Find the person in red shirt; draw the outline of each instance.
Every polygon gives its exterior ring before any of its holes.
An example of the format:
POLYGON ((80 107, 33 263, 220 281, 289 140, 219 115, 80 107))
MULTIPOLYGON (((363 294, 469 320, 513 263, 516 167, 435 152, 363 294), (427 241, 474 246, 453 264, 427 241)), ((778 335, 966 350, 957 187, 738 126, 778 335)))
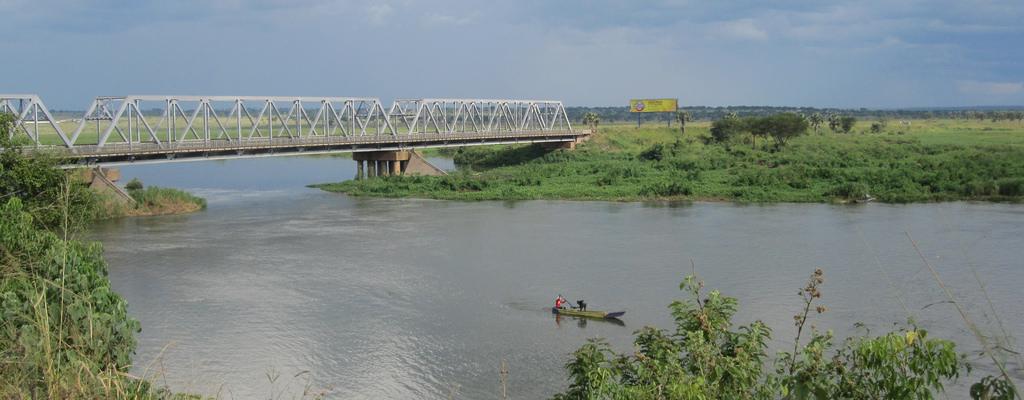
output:
POLYGON ((566 301, 567 300, 561 296, 563 295, 559 294, 555 301, 555 309, 564 309, 563 305, 566 301))

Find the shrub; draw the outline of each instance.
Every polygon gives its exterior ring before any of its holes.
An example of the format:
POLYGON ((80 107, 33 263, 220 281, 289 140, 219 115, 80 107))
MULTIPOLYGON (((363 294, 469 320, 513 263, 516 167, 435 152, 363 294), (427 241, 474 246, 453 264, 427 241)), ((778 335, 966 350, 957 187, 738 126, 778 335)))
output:
POLYGON ((710 129, 710 133, 713 139, 718 142, 725 142, 747 131, 748 128, 745 120, 735 117, 727 117, 713 122, 710 129))
POLYGON ((864 198, 868 193, 868 187, 864 184, 860 182, 847 182, 834 186, 828 193, 833 196, 847 199, 864 198))
MULTIPOLYGON (((800 312, 795 317, 796 333, 792 352, 780 352, 773 361, 767 353, 772 331, 761 320, 734 327, 733 318, 740 307, 737 299, 723 295, 717 290, 705 291, 703 282, 692 275, 686 277, 680 287, 687 299, 672 302, 670 309, 675 323, 674 332, 646 326, 635 333, 633 352, 616 354, 604 340, 592 339, 575 351, 565 367, 569 374, 569 388, 554 399, 759 399, 908 398, 929 399, 944 390, 944 384, 957 378, 968 369, 966 358, 957 352, 951 341, 930 338, 925 330, 913 327, 877 336, 854 337, 837 346, 833 344, 831 333, 804 329, 812 315, 828 311, 818 303, 824 278, 818 269, 799 293, 803 300, 800 312), (803 332, 810 336, 801 341, 803 332), (764 367, 775 364, 774 370, 764 367)), ((987 378, 971 389, 973 393, 1012 393, 1012 386, 995 378, 987 378)))
POLYGON ((680 182, 658 182, 656 183, 644 186, 640 189, 639 194, 646 197, 662 197, 687 196, 692 194, 692 189, 688 184, 680 182))
POLYGON ((140 330, 139 323, 128 315, 126 302, 111 289, 99 245, 63 240, 52 232, 38 229, 35 221, 18 198, 12 198, 0 207, 0 260, 4 273, 0 279, 0 348, 0 392, 4 398, 34 397, 65 398, 114 398, 113 388, 104 388, 102 381, 118 381, 121 373, 127 372, 136 343, 133 334, 140 330))
POLYGON ((656 143, 658 144, 653 145, 639 154, 639 157, 642 159, 652 161, 661 161, 666 155, 667 151, 664 145, 660 143, 656 143))
POLYGON ((125 189, 130 191, 135 190, 139 190, 143 189, 143 185, 141 181, 137 178, 133 178, 132 180, 128 182, 125 186, 125 189))
POLYGON ((1005 196, 1019 196, 1024 195, 1024 178, 1018 178, 1004 178, 997 181, 998 189, 999 194, 1005 196))
POLYGON ((998 194, 1000 187, 995 181, 987 180, 975 180, 964 185, 963 192, 965 195, 972 196, 989 196, 998 194))

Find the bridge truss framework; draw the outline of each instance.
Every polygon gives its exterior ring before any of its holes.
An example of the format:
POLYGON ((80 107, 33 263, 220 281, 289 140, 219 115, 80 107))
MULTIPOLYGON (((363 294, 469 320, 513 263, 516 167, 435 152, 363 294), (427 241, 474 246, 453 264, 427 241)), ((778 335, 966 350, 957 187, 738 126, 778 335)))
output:
POLYGON ((574 142, 580 134, 574 132, 561 101, 497 99, 399 99, 386 111, 379 99, 361 97, 206 96, 114 96, 96 97, 81 118, 72 119, 73 129, 65 130, 53 115, 37 95, 0 95, 0 111, 15 114, 14 128, 10 134, 28 140, 32 147, 46 149, 79 163, 112 163, 185 158, 231 158, 240 156, 275 155, 302 152, 326 152, 400 150, 409 148, 531 142, 574 142))

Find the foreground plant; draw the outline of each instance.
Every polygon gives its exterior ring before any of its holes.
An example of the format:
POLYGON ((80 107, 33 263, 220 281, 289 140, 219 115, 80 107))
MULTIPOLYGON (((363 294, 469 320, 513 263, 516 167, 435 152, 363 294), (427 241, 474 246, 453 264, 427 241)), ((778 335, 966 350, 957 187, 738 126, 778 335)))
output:
MULTIPOLYGON (((573 353, 573 359, 565 365, 571 378, 567 392, 556 395, 557 399, 931 399, 944 391, 945 385, 969 370, 969 366, 952 341, 930 338, 925 330, 914 327, 878 336, 852 337, 836 348, 831 331, 821 332, 811 326, 808 340, 801 341, 811 315, 828 311, 816 302, 821 298, 824 275, 820 269, 815 271, 800 292, 804 301, 801 313, 795 316, 796 334, 793 352, 781 352, 771 361, 766 354, 771 331, 761 320, 733 328, 732 319, 738 308, 738 301, 715 290, 705 293, 704 284, 693 275, 686 276, 680 287, 689 297, 669 305, 676 324, 674 333, 648 326, 636 332, 634 354, 615 354, 603 340, 592 340, 573 353), (774 370, 764 368, 773 360, 774 370)), ((989 376, 970 390, 973 398, 1013 399, 1012 387, 989 376)))

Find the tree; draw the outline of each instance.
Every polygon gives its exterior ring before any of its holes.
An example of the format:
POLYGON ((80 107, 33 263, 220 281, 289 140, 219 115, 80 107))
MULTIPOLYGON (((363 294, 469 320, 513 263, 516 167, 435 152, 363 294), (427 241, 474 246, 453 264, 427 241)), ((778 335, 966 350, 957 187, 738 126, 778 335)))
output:
POLYGON ((597 113, 589 112, 584 115, 583 119, 583 123, 589 126, 592 131, 596 131, 597 127, 600 122, 600 117, 597 113))
POLYGON ((0 114, 0 200, 18 196, 23 200, 24 208, 34 215, 33 221, 40 227, 52 230, 64 229, 70 231, 77 231, 98 214, 98 200, 94 192, 88 188, 82 180, 76 178, 64 170, 57 168, 57 160, 40 152, 27 157, 18 147, 21 143, 11 137, 14 119, 12 114, 0 114), (56 204, 68 204, 70 208, 66 214, 56 204))
POLYGON ((767 117, 770 134, 775 140, 778 145, 784 145, 791 138, 805 134, 809 127, 808 120, 802 116, 794 113, 782 113, 767 117))
POLYGON ((724 142, 746 131, 747 127, 745 121, 736 117, 727 117, 713 122, 710 131, 712 138, 718 142, 724 142))
POLYGON ((857 120, 854 116, 843 116, 839 118, 839 125, 843 133, 850 133, 855 124, 857 120))
POLYGON ((823 116, 819 113, 814 113, 808 118, 809 124, 813 127, 816 134, 819 132, 820 127, 824 121, 823 116))
POLYGON ((686 111, 678 111, 676 114, 676 119, 679 123, 681 131, 681 133, 685 134, 685 127, 687 122, 691 121, 691 114, 686 111))
POLYGON ((838 132, 840 125, 840 116, 836 114, 829 114, 828 119, 827 117, 829 129, 834 132, 838 132))
POLYGON ((746 120, 746 125, 752 137, 752 147, 756 148, 756 138, 758 137, 767 138, 771 133, 773 129, 771 117, 748 117, 746 120))

